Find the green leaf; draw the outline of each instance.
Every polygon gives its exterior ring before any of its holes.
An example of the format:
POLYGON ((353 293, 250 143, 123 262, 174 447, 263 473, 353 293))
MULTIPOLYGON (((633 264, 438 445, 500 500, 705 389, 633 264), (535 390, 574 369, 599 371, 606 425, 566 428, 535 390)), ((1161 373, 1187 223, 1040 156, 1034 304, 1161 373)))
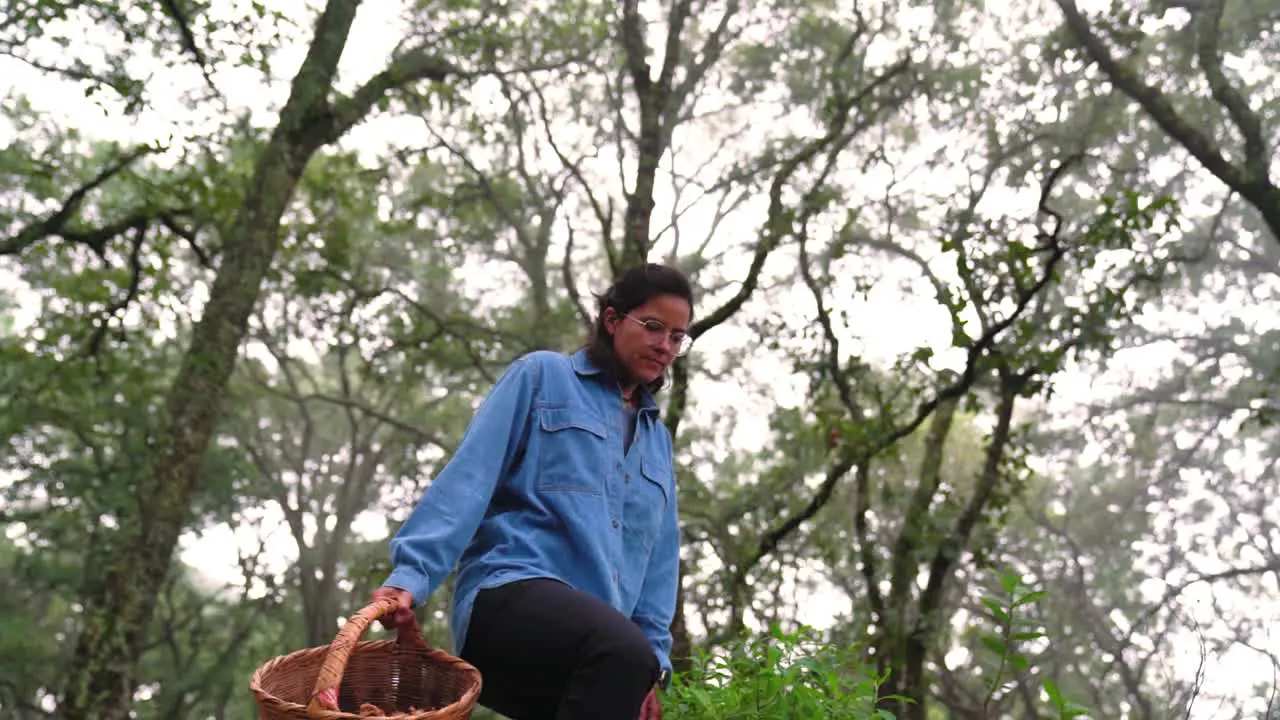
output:
POLYGON ((980 639, 981 643, 996 656, 1004 657, 1009 648, 1003 639, 995 635, 985 634, 980 639))
POLYGON ((1056 683, 1051 679, 1045 678, 1042 682, 1042 686, 1051 702, 1056 707, 1061 707, 1063 704, 1063 699, 1056 683))
POLYGON ((998 623, 1003 624, 1007 623, 1010 617, 1008 611, 1003 607, 999 601, 984 596, 981 601, 998 623))
POLYGON ((1031 605, 1041 601, 1048 596, 1046 592, 1037 590, 1029 592, 1022 595, 1017 598, 1015 604, 1017 606, 1022 606, 1031 605))

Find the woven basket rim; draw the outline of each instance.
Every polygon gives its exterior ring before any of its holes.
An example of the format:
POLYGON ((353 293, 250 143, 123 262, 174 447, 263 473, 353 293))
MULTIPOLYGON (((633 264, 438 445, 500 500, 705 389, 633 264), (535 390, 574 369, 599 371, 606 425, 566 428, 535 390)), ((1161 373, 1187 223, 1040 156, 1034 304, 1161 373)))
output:
MULTIPOLYGON (((269 659, 257 668, 250 679, 249 688, 260 703, 277 711, 296 714, 303 717, 316 717, 325 720, 369 720, 360 714, 343 711, 326 711, 317 715, 307 715, 307 704, 286 700, 266 691, 263 687, 265 680, 273 674, 290 670, 290 665, 304 658, 309 658, 321 652, 327 652, 332 643, 298 650, 269 659)), ((466 661, 438 648, 429 647, 416 652, 424 652, 431 662, 448 667, 450 672, 466 676, 472 681, 462 697, 446 706, 428 711, 384 716, 390 720, 452 720, 460 710, 469 710, 474 707, 480 694, 482 679, 480 671, 466 661)), ((398 641, 393 639, 359 641, 353 649, 353 654, 362 650, 377 650, 396 645, 398 641)))

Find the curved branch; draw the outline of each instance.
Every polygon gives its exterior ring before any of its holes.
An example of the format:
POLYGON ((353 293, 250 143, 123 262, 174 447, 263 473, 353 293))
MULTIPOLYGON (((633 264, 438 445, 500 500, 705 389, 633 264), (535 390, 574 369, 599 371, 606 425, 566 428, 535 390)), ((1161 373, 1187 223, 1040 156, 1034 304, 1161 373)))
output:
MULTIPOLYGON (((1102 71, 1116 88, 1138 104, 1163 131, 1182 146, 1201 164, 1225 184, 1256 207, 1275 237, 1280 242, 1280 189, 1270 182, 1265 172, 1260 174, 1251 170, 1247 157, 1245 167, 1237 166, 1226 159, 1221 149, 1210 135, 1194 125, 1179 113, 1169 98, 1142 79, 1137 71, 1116 59, 1103 41, 1092 29, 1074 0, 1054 0, 1063 14, 1067 27, 1082 46, 1088 56, 1102 71)), ((1222 104, 1237 125, 1244 121, 1240 129, 1245 136, 1246 150, 1251 145, 1257 149, 1259 136, 1249 138, 1253 131, 1243 100, 1222 78, 1215 79, 1213 74, 1218 65, 1215 57, 1211 56, 1205 65, 1206 42, 1210 52, 1216 49, 1216 39, 1202 37, 1210 32, 1205 28, 1200 42, 1201 62, 1211 87, 1215 100, 1222 104)), ((1264 167, 1270 161, 1264 150, 1254 162, 1254 168, 1259 161, 1264 167)), ((1216 23, 1217 14, 1204 23, 1216 23)))
POLYGON ((98 189, 143 157, 162 151, 161 146, 145 145, 136 148, 109 162, 90 180, 73 191, 58 210, 43 220, 30 224, 9 238, 0 240, 0 256, 18 254, 47 237, 56 236, 87 246, 101 258, 105 255, 105 244, 111 239, 142 224, 148 224, 158 213, 138 211, 117 222, 90 231, 73 231, 68 227, 90 193, 98 189))
POLYGON ((1076 0, 1055 0, 1061 11, 1069 29, 1083 47, 1086 53, 1116 87, 1140 105, 1163 130, 1180 143, 1202 164, 1230 186, 1238 188, 1246 182, 1239 170, 1224 158, 1219 147, 1210 136, 1186 120, 1159 90, 1143 81, 1136 71, 1118 61, 1103 41, 1091 28, 1088 21, 1076 5, 1076 0))
POLYGON ((1223 71, 1219 44, 1222 18, 1226 0, 1209 0, 1203 10, 1202 20, 1198 25, 1197 57, 1213 97, 1225 110, 1243 137, 1245 176, 1251 182, 1266 182, 1268 175, 1269 156, 1267 152, 1266 142, 1260 118, 1251 108, 1239 90, 1230 83, 1223 71))
POLYGON ((562 279, 571 302, 577 315, 585 330, 590 331, 593 323, 591 315, 582 302, 581 294, 578 289, 572 268, 572 254, 576 233, 571 222, 568 227, 568 232, 562 265, 562 279))
MULTIPOLYGON (((909 421, 875 437, 855 453, 853 444, 842 443, 820 486, 805 507, 764 533, 754 554, 735 570, 735 580, 740 582, 752 568, 777 548, 782 541, 820 511, 833 494, 835 485, 856 464, 869 460, 917 430, 943 403, 960 398, 977 382, 979 366, 1006 330, 1021 318, 1034 298, 1039 295, 1055 275, 1065 250, 1058 237, 1059 227, 1055 227, 1052 233, 1042 233, 1043 252, 1047 253, 1042 272, 1036 282, 1020 293, 1011 312, 999 321, 994 323, 975 341, 968 346, 965 368, 956 380, 919 405, 915 414, 909 421)), ((1048 198, 1067 169, 1083 157, 1077 155, 1066 159, 1053 169, 1043 186, 1040 202, 1040 214, 1056 215, 1047 206, 1048 198)), ((820 316, 827 314, 821 300, 821 290, 810 273, 804 273, 806 282, 817 303, 820 316)), ((960 528, 967 538, 967 525, 977 520, 975 515, 961 523, 960 528)), ((857 407, 849 387, 849 409, 857 407)))
POLYGON ((217 87, 212 77, 210 65, 206 56, 196 39, 190 22, 185 11, 177 0, 160 0, 161 10, 172 19, 176 26, 183 50, 189 54, 198 66, 206 84, 216 97, 225 104, 225 99, 217 87))
POLYGON ((742 307, 755 291, 764 264, 769 255, 791 229, 782 197, 784 186, 799 169, 845 138, 845 133, 851 113, 874 92, 907 71, 911 65, 909 59, 904 58, 888 68, 854 96, 843 98, 838 101, 827 134, 808 143, 782 165, 770 184, 768 214, 763 236, 754 253, 747 274, 736 294, 711 313, 692 325, 688 334, 695 339, 728 320, 742 307))
POLYGON ((94 330, 86 346, 86 355, 91 356, 97 355, 109 329, 111 321, 121 312, 126 310, 138 298, 143 270, 141 253, 147 234, 147 224, 142 224, 133 228, 133 235, 127 260, 129 267, 129 279, 123 296, 110 302, 100 313, 94 330))

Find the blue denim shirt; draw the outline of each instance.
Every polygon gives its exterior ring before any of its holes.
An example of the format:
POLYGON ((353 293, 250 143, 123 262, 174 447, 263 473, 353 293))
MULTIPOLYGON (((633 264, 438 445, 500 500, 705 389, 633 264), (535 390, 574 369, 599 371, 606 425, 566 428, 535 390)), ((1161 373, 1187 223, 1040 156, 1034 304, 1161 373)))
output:
POLYGON ((458 571, 451 622, 456 653, 462 649, 477 592, 524 578, 553 578, 605 601, 636 622, 649 640, 662 668, 670 671, 671 626, 676 604, 680 543, 671 439, 650 393, 643 391, 632 444, 624 451, 624 404, 616 384, 604 380, 583 350, 571 355, 538 350, 519 359, 506 370, 479 408, 451 459, 435 478, 390 544, 393 571, 384 584, 410 592, 416 606, 437 588, 457 563, 458 571))

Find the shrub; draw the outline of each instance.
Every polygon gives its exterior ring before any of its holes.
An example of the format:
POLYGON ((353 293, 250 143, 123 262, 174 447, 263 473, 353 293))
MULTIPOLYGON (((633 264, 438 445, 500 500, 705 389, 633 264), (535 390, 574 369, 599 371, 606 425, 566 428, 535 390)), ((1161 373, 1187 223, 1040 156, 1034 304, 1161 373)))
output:
MULTIPOLYGON (((886 676, 877 675, 861 647, 833 647, 820 632, 804 626, 791 633, 772 625, 767 634, 744 636, 721 653, 710 654, 701 649, 695 656, 692 671, 677 678, 663 700, 664 720, 807 720, 811 718, 839 718, 843 720, 895 720, 895 714, 877 707, 886 676)), ((1024 584, 1017 573, 1007 570, 997 572, 994 587, 981 596, 987 614, 979 628, 981 642, 992 654, 994 672, 988 680, 984 713, 1017 672, 1026 673, 1032 665, 1024 650, 1031 644, 1049 639, 1034 617, 1034 607, 1045 594, 1024 584)), ((1051 678, 1037 679, 1048 701, 1046 716, 1059 720, 1080 720, 1088 716, 1088 709, 1064 697, 1051 678)))
POLYGON ((793 720, 799 718, 840 718, 844 720, 893 720, 893 714, 876 706, 883 680, 865 663, 861 648, 836 648, 825 643, 820 633, 806 626, 788 633, 773 625, 767 634, 744 637, 719 654, 697 653, 692 671, 678 678, 663 700, 663 720, 793 720))

